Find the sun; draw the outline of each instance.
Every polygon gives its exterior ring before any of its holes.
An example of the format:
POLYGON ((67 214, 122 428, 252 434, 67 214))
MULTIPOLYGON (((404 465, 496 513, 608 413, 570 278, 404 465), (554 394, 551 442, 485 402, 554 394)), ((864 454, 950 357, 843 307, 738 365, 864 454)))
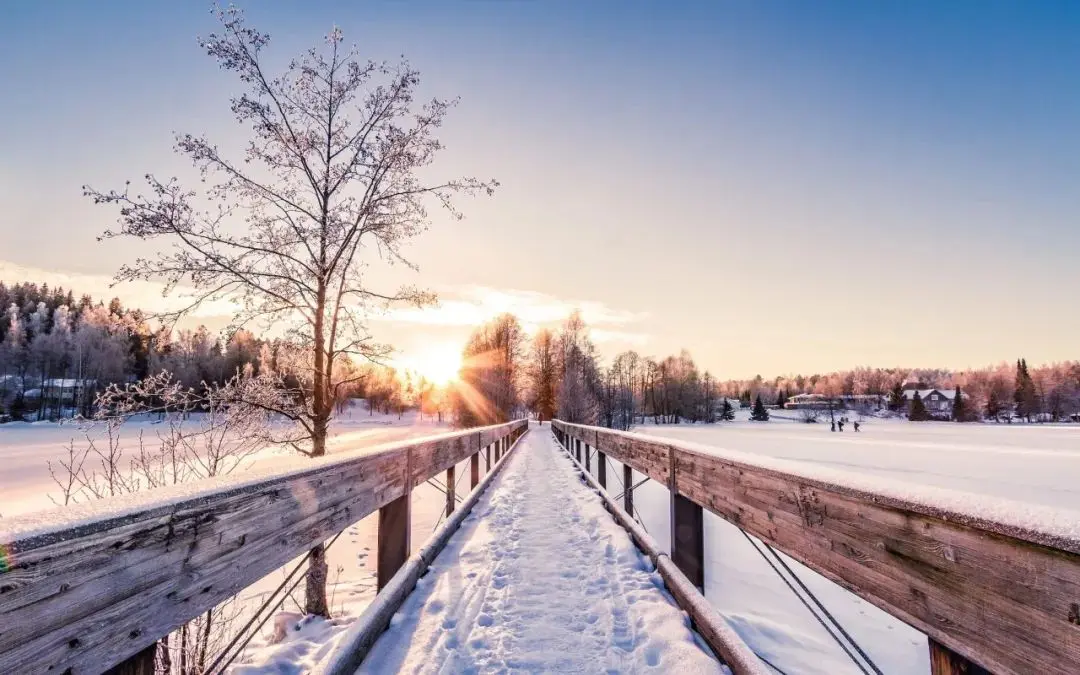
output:
POLYGON ((450 344, 441 344, 427 347, 403 359, 403 366, 407 369, 415 372, 437 386, 444 386, 457 379, 462 362, 461 347, 450 344))

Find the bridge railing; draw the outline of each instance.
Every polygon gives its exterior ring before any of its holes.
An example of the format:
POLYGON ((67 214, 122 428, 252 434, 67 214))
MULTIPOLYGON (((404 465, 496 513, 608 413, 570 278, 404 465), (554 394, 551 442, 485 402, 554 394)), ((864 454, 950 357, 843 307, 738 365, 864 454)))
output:
MULTIPOLYGON (((932 673, 1080 673, 1080 520, 1073 514, 1030 505, 1013 505, 942 491, 910 489, 858 477, 745 456, 688 443, 555 421, 552 429, 568 448, 598 451, 598 470, 607 456, 670 488, 671 559, 699 588, 704 586, 703 509, 711 512, 928 635, 932 673)), ((632 490, 625 490, 626 510, 632 513, 632 490)))
POLYGON ((499 425, 450 433, 294 463, 289 469, 251 479, 248 473, 225 481, 191 483, 19 518, 0 520, 0 673, 97 673, 121 663, 123 672, 142 672, 157 640, 366 516, 379 511, 378 584, 380 590, 408 558, 411 489, 446 471, 447 511, 454 510, 454 469, 469 458, 473 487, 479 482, 482 455, 488 470, 527 428, 526 420, 499 425))

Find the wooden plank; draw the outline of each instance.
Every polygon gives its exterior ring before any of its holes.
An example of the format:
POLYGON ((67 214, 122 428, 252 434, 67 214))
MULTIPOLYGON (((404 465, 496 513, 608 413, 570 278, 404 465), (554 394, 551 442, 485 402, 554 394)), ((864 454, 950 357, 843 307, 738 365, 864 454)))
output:
POLYGON ((670 458, 668 445, 661 443, 647 442, 635 437, 616 431, 600 429, 595 436, 597 448, 608 456, 622 463, 627 464, 640 473, 665 485, 669 485, 670 458))
POLYGON ((416 443, 411 447, 412 465, 412 487, 416 487, 424 483, 430 478, 467 459, 472 448, 477 447, 478 439, 476 434, 471 434, 472 438, 461 436, 416 443))
POLYGON ((624 490, 623 497, 623 507, 626 512, 632 516, 634 515, 633 498, 633 469, 627 464, 623 464, 623 486, 624 490))
POLYGON ((602 488, 606 489, 607 479, 606 480, 607 468, 606 456, 597 449, 597 478, 598 482, 602 488))
MULTIPOLYGON (((103 515, 89 523, 77 521, 42 534, 10 535, 0 540, 7 557, 8 570, 0 572, 0 673, 48 670, 55 672, 100 672, 144 650, 161 637, 287 563, 344 528, 406 494, 409 448, 426 447, 429 466, 456 455, 459 444, 475 432, 460 432, 429 441, 409 442, 371 454, 339 459, 313 460, 313 467, 251 483, 220 487, 214 481, 197 493, 198 484, 185 486, 175 499, 141 507, 127 506, 131 500, 101 503, 103 515)), ((18 518, 3 523, 17 533, 18 518)), ((515 427, 504 424, 503 435, 515 427)))
POLYGON ((480 477, 480 456, 479 451, 470 457, 470 477, 471 489, 475 489, 479 483, 480 477))
POLYGON ((585 465, 585 469, 587 473, 591 473, 591 456, 590 447, 587 443, 583 443, 584 447, 585 465))
POLYGON ((676 471, 680 493, 918 629, 951 650, 996 673, 1080 673, 1080 555, 930 515, 870 495, 681 448, 676 453, 676 471))

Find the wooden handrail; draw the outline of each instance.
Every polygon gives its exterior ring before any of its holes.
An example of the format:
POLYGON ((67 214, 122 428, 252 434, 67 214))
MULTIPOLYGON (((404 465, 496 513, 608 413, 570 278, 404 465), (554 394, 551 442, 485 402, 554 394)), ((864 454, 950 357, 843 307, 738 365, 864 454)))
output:
MULTIPOLYGON (((59 508, 43 521, 40 515, 0 520, 0 673, 44 672, 99 672, 143 652, 162 637, 355 522, 393 503, 407 502, 411 489, 484 449, 524 433, 528 422, 520 421, 380 446, 373 450, 329 456, 294 466, 292 470, 247 481, 233 479, 225 485, 210 481, 94 503, 92 511, 59 508)), ((404 563, 408 550, 380 554, 380 565, 404 563)))
MULTIPOLYGON (((993 517, 958 500, 944 505, 904 497, 901 491, 876 490, 837 480, 826 480, 791 468, 777 469, 677 441, 553 421, 556 433, 591 446, 672 489, 672 498, 709 510, 929 636, 934 673, 980 672, 974 665, 996 673, 1078 673, 1080 665, 1080 537, 1065 528, 1052 528, 993 517)), ((682 567, 678 548, 700 544, 700 532, 694 532, 693 515, 681 517, 673 504, 673 560, 682 567)), ((684 570, 692 580, 694 570, 684 570)))

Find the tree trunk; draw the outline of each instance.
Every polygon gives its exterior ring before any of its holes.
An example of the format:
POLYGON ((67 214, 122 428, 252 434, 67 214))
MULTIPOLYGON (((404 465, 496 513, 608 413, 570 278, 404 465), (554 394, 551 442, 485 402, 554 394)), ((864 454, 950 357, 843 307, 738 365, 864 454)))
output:
MULTIPOLYGON (((326 341, 324 320, 325 306, 325 289, 320 282, 315 318, 314 335, 314 350, 312 444, 312 457, 325 456, 330 403, 327 399, 326 364, 326 341)), ((305 587, 305 610, 307 614, 329 617, 329 611, 326 588, 328 572, 324 544, 320 543, 311 549, 305 587)))

